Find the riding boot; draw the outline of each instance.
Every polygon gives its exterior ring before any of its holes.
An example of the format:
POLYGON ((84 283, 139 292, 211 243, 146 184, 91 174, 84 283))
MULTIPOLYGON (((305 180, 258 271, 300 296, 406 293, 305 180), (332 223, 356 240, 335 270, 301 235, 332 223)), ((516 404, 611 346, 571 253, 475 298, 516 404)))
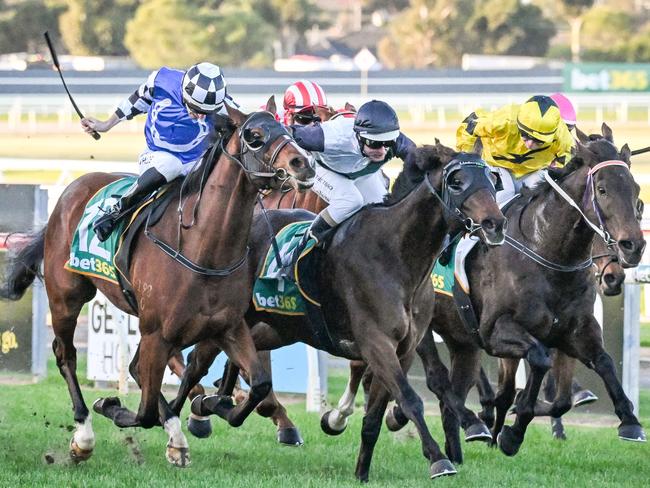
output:
POLYGON ((317 242, 315 247, 323 248, 323 242, 328 232, 333 229, 321 215, 318 215, 304 234, 302 239, 293 252, 290 261, 289 270, 293 269, 297 262, 299 257, 304 249, 307 245, 310 238, 314 238, 317 242))
POLYGON ((317 245, 321 247, 323 246, 323 242, 325 238, 334 227, 330 225, 322 215, 318 215, 314 220, 305 235, 305 245, 308 238, 313 238, 317 241, 317 245))
POLYGON ((103 215, 94 222, 93 229, 100 241, 106 241, 110 236, 120 218, 130 212, 136 205, 142 201, 166 182, 166 178, 154 168, 149 168, 140 176, 129 190, 103 215))

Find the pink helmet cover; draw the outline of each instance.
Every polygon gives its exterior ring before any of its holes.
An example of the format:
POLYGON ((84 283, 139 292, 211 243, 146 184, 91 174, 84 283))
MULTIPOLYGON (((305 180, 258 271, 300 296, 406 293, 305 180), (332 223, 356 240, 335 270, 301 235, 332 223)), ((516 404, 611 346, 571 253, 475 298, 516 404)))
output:
POLYGON ((559 109, 562 120, 568 125, 576 125, 576 112, 574 107, 570 100, 564 95, 560 93, 555 93, 549 96, 557 105, 559 109))

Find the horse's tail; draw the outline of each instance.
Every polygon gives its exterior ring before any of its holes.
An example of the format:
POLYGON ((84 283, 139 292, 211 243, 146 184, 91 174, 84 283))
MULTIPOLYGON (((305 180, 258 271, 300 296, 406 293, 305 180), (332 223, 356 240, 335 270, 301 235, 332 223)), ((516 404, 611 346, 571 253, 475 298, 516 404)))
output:
POLYGON ((28 242, 14 256, 9 256, 5 265, 5 272, 0 285, 0 298, 15 301, 20 299, 24 294, 26 290, 33 282, 35 278, 43 279, 40 267, 44 257, 44 249, 45 233, 48 226, 44 226, 41 230, 34 233, 27 234, 25 238, 28 242))

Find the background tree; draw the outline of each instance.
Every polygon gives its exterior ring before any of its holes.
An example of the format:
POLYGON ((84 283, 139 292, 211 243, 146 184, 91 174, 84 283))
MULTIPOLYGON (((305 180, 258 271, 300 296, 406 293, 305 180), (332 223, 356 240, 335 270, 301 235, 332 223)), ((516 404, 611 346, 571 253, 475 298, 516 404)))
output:
POLYGON ((30 52, 29 53, 45 52, 45 44, 42 32, 48 30, 53 37, 59 37, 58 17, 64 8, 62 5, 41 0, 16 0, 12 1, 0 0, 0 53, 30 52))
POLYGON ((581 43, 583 47, 583 53, 582 57, 584 61, 624 61, 626 57, 627 45, 633 35, 634 27, 634 20, 631 15, 623 11, 604 6, 599 6, 592 9, 582 16, 583 22, 581 36, 581 43))
POLYGON ((548 50, 550 39, 556 34, 556 29, 552 21, 544 16, 541 9, 535 5, 529 4, 523 4, 518 0, 489 0, 477 4, 477 8, 465 28, 465 32, 474 38, 477 46, 482 53, 489 54, 544 56, 548 50))
POLYGON ((133 15, 140 2, 139 0, 64 0, 68 10, 59 17, 59 24, 63 40, 70 54, 81 55, 126 55, 127 51, 124 44, 125 26, 127 22, 133 15))
POLYGON ((321 11, 313 0, 252 0, 256 12, 275 30, 278 47, 276 55, 280 57, 289 57, 295 54, 299 45, 305 43, 305 32, 315 25, 322 26, 321 11))
POLYGON ((388 26, 388 35, 379 42, 378 51, 380 61, 388 68, 421 68, 439 66, 458 65, 462 54, 471 43, 464 31, 465 24, 473 12, 474 0, 411 0, 411 6, 395 17, 388 26))
POLYGON ((223 66, 269 66, 272 62, 270 42, 276 35, 256 11, 253 2, 246 0, 235 0, 227 2, 207 2, 193 1, 193 8, 188 8, 187 3, 180 0, 147 0, 138 8, 133 19, 127 23, 125 43, 133 59, 141 66, 147 68, 156 68, 164 65, 181 68, 185 68, 194 63, 206 60, 223 66))
POLYGON ((595 0, 557 0, 557 10, 561 15, 561 17, 565 17, 570 26, 571 38, 571 58, 573 62, 579 62, 581 51, 581 30, 583 22, 583 17, 593 6, 595 0))

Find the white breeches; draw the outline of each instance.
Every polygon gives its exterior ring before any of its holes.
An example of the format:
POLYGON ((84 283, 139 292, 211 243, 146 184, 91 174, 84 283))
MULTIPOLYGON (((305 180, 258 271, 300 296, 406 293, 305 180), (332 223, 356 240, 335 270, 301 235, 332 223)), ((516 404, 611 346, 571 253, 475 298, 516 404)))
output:
POLYGON ((192 170, 195 165, 194 163, 188 163, 184 164, 181 160, 169 152, 161 151, 155 151, 145 150, 140 154, 138 162, 139 168, 139 173, 143 174, 147 169, 154 168, 165 177, 168 183, 179 176, 188 174, 192 170))
POLYGON ((329 204, 327 211, 336 224, 340 224, 366 204, 382 202, 387 191, 382 173, 378 171, 352 180, 331 171, 317 164, 315 182, 312 190, 329 204))
POLYGON ((530 173, 519 178, 514 177, 511 171, 505 168, 499 167, 492 167, 492 170, 499 173, 503 187, 503 190, 498 191, 496 195, 496 200, 499 206, 501 206, 521 191, 522 187, 532 188, 538 183, 544 180, 544 174, 545 170, 540 170, 530 173))

